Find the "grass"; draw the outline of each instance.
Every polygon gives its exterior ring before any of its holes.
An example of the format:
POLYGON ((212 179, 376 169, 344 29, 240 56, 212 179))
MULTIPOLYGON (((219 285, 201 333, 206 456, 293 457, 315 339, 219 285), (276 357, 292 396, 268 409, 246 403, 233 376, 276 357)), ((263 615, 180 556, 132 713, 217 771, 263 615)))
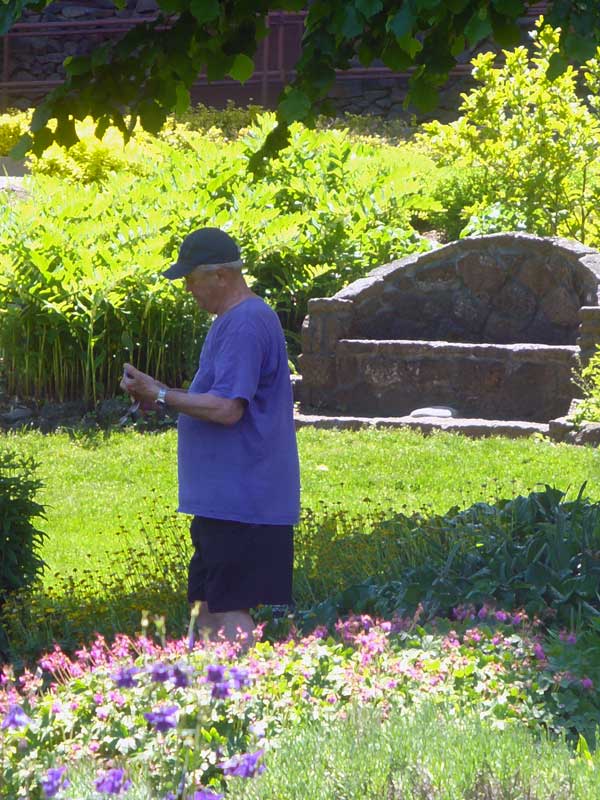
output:
POLYGON ((597 755, 577 759, 563 741, 552 741, 517 726, 502 730, 495 729, 490 722, 474 716, 455 717, 431 705, 416 713, 397 708, 388 715, 374 708, 355 708, 345 721, 305 723, 283 737, 276 748, 267 755, 265 773, 251 781, 238 779, 231 783, 228 797, 232 800, 354 800, 452 800, 585 800, 600 796, 599 760, 597 755))
MULTIPOLYGON (((425 508, 439 514, 456 505, 465 507, 477 501, 488 501, 527 492, 546 482, 574 494, 586 480, 588 496, 600 499, 600 451, 556 443, 534 438, 515 440, 496 438, 473 440, 454 434, 440 433, 428 436, 406 430, 321 431, 303 428, 298 434, 302 479, 302 507, 316 511, 342 507, 347 513, 366 518, 380 509, 409 512, 425 508)), ((106 436, 28 433, 3 435, 0 445, 16 447, 22 453, 34 455, 40 464, 39 473, 45 485, 39 496, 47 511, 47 519, 42 526, 48 535, 42 554, 49 566, 45 580, 51 581, 53 572, 65 573, 84 565, 93 570, 111 571, 111 557, 125 545, 146 546, 137 515, 155 508, 163 513, 177 508, 176 431, 142 435, 131 429, 106 436)))
MULTIPOLYGON (((230 778, 227 795, 230 800, 390 800, 587 800, 600 794, 599 757, 588 753, 577 758, 563 741, 550 739, 517 725, 502 731, 472 714, 456 717, 430 704, 417 712, 395 709, 389 715, 379 709, 351 707, 346 720, 304 720, 283 736, 265 756, 265 770, 258 778, 230 778)), ((85 761, 70 772, 72 796, 87 800, 98 796, 90 790, 95 772, 93 765, 85 761)), ((127 795, 130 800, 148 800, 153 796, 143 768, 131 769, 133 784, 127 795)))

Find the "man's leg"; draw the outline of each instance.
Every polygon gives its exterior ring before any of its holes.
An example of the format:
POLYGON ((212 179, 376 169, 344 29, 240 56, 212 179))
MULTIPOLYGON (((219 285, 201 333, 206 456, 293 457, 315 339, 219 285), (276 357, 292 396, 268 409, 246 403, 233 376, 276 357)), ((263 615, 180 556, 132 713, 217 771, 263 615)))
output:
POLYGON ((247 609, 224 612, 210 612, 206 602, 201 602, 200 611, 197 621, 197 627, 201 635, 205 635, 211 640, 218 640, 221 630, 226 640, 233 642, 240 641, 244 650, 251 646, 254 640, 253 633, 255 628, 255 624, 247 609))

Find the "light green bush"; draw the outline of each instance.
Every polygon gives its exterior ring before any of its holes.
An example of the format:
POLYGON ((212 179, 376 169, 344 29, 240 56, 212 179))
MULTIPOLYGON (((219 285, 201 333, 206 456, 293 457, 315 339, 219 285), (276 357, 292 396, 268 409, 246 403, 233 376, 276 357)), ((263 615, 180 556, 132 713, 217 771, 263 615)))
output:
POLYGON ((483 53, 473 60, 473 75, 480 85, 463 98, 460 118, 451 124, 429 123, 418 140, 447 172, 438 186, 436 195, 450 211, 454 234, 459 218, 462 225, 461 235, 519 229, 543 235, 563 235, 593 244, 600 243, 598 204, 600 193, 600 172, 597 161, 600 138, 597 95, 600 82, 599 58, 589 60, 580 71, 570 66, 562 75, 552 75, 558 52, 559 33, 539 20, 533 35, 533 52, 531 57, 524 46, 505 52, 505 65, 496 68, 494 53, 483 53), (586 97, 578 91, 578 83, 583 83, 586 97))
POLYGON ((28 128, 31 116, 31 112, 20 111, 16 110, 9 110, 0 116, 0 157, 8 156, 11 150, 28 128))

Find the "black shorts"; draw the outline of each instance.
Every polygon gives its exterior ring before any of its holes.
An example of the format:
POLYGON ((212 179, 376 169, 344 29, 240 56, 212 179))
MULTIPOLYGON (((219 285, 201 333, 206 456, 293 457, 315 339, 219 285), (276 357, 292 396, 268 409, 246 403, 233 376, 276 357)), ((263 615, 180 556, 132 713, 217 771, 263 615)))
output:
POLYGON ((261 605, 292 605, 293 549, 293 526, 252 524, 194 516, 190 528, 194 552, 189 565, 188 580, 188 602, 206 601, 211 613, 249 609, 261 605))

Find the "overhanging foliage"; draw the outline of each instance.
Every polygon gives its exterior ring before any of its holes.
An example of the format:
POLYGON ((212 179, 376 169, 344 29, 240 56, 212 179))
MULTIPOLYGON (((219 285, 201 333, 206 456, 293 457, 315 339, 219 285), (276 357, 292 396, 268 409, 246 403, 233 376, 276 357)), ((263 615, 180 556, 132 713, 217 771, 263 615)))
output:
MULTIPOLYGON (((74 122, 91 115, 97 120, 97 135, 101 135, 113 123, 128 137, 138 123, 150 133, 159 130, 169 112, 186 110, 190 101, 190 87, 203 70, 210 81, 229 76, 243 83, 252 75, 257 44, 267 35, 267 16, 270 11, 306 11, 302 51, 293 80, 281 93, 277 109, 278 123, 251 167, 256 168, 263 157, 281 148, 288 140, 290 122, 299 120, 310 123, 317 107, 325 100, 335 77, 335 69, 347 70, 356 60, 365 67, 380 59, 394 71, 412 69, 408 99, 423 111, 436 107, 438 91, 462 52, 488 37, 507 48, 519 42, 518 19, 533 2, 528 0, 368 0, 201 0, 156 0, 161 13, 156 20, 139 24, 117 41, 100 46, 89 56, 69 57, 65 63, 68 79, 48 96, 34 115, 30 134, 23 139, 15 156, 30 150, 39 154, 54 141, 68 146, 78 141, 74 122)), ((600 37, 600 5, 594 0, 573 3, 562 0, 550 0, 546 21, 562 27, 561 47, 550 67, 558 75, 570 60, 579 62, 591 56, 600 37)), ((53 0, 0 0, 0 36, 28 10, 40 12, 53 0)), ((124 8, 124 0, 113 0, 115 7, 124 8)))

